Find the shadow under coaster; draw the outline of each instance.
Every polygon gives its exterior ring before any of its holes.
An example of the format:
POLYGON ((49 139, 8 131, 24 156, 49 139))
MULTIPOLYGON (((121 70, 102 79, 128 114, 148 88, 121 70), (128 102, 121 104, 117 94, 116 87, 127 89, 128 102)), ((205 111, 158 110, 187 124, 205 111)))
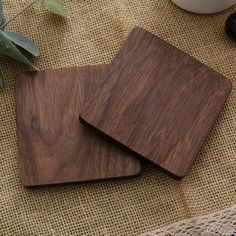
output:
POLYGON ((86 102, 95 92, 100 83, 102 83, 102 76, 107 66, 103 65, 89 66, 33 72, 22 74, 16 81, 17 130, 18 142, 20 175, 23 185, 31 186, 93 180, 112 178, 136 175, 140 172, 140 161, 125 151, 117 147, 89 129, 80 124, 79 119, 79 114, 81 109, 86 102))
POLYGON ((220 112, 232 88, 231 82, 221 75, 195 59, 144 29, 136 27, 130 34, 104 75, 104 82, 83 109, 80 116, 81 121, 130 150, 151 161, 176 177, 180 178, 186 175, 194 161, 213 124, 220 112))

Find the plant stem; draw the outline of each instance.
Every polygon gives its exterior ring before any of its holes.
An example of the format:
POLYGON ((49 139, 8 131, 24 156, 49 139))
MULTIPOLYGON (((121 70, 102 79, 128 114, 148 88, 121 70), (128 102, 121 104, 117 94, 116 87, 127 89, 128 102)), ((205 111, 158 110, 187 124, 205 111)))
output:
POLYGON ((20 15, 34 4, 38 2, 40 0, 33 0, 32 2, 25 7, 18 13, 13 17, 4 23, 0 28, 0 29, 4 29, 4 27, 6 27, 9 23, 13 21, 20 15))

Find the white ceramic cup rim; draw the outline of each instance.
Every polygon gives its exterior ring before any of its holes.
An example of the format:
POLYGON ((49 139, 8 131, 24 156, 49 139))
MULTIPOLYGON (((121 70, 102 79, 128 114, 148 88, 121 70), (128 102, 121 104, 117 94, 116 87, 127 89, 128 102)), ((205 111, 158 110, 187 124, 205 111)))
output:
POLYGON ((229 8, 235 4, 236 4, 236 0, 171 0, 172 2, 181 8, 188 11, 201 14, 211 14, 223 11, 229 8))

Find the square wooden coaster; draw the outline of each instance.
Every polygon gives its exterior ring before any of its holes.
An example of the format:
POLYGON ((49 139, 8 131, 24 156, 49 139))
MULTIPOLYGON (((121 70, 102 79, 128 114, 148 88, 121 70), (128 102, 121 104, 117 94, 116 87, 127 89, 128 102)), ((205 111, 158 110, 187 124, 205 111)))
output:
POLYGON ((111 65, 104 75, 104 82, 92 99, 84 108, 80 117, 82 122, 98 130, 110 138, 143 157, 158 165, 176 177, 182 177, 186 175, 212 126, 220 112, 231 90, 231 82, 219 74, 185 53, 147 31, 137 27, 131 32, 123 46, 114 59, 111 65))
POLYGON ((102 75, 107 66, 97 66, 90 66, 25 73, 18 78, 16 82, 16 98, 17 128, 20 172, 22 183, 26 186, 30 186, 71 182, 94 180, 120 177, 136 175, 140 172, 140 161, 127 152, 115 146, 79 123, 79 113, 81 108, 94 93, 99 85, 102 81, 102 75))

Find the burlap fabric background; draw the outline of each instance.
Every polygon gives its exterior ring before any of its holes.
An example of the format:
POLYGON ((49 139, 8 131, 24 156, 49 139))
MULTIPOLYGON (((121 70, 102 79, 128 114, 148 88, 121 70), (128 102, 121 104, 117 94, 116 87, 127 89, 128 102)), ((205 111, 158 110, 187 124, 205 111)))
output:
MULTIPOLYGON (((6 77, 6 88, 0 92, 0 169, 1 181, 0 224, 0 235, 40 235, 135 235, 156 229, 161 226, 175 222, 183 219, 208 213, 228 207, 234 204, 236 200, 236 93, 234 88, 220 118, 214 127, 188 176, 180 181, 174 180, 150 166, 145 165, 142 174, 137 178, 126 180, 120 180, 33 189, 26 189, 20 184, 17 163, 16 129, 15 118, 15 79, 19 73, 28 69, 2 56, 0 66, 6 77)), ((10 26, 35 40, 41 49, 41 55, 35 62, 41 69, 90 64, 109 63, 130 30, 136 25, 142 26, 198 59, 221 73, 230 79, 235 87, 236 83, 236 44, 225 36, 223 28, 227 15, 236 9, 232 9, 220 14, 207 16, 194 15, 180 10, 167 0, 68 0, 64 2, 71 14, 71 18, 67 21, 47 13, 36 6, 10 26)), ((29 0, 6 0, 5 7, 7 16, 11 16, 29 0)))

